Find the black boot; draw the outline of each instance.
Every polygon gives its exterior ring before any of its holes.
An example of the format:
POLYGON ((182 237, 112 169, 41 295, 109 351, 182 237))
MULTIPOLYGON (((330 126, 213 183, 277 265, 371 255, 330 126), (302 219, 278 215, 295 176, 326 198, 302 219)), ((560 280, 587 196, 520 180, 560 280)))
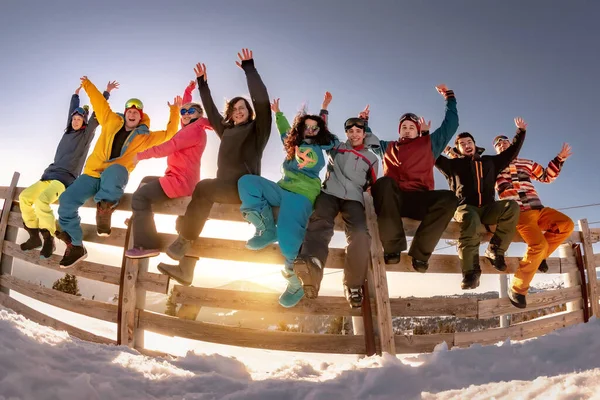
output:
POLYGON ((507 266, 504 258, 504 254, 499 254, 500 250, 498 240, 493 237, 490 241, 490 243, 484 255, 490 262, 495 269, 502 272, 507 270, 507 266))
POLYGON ((538 268, 538 272, 539 271, 543 273, 547 273, 549 269, 548 265, 546 260, 544 258, 540 264, 538 268))
POLYGON ((317 298, 323 276, 323 269, 320 261, 315 257, 306 256, 304 257, 300 256, 294 260, 293 270, 302 283, 306 298, 313 299, 317 298))
POLYGON ((427 270, 429 266, 428 261, 424 261, 413 258, 412 261, 412 265, 414 270, 421 273, 425 273, 427 270))
POLYGON ((97 209, 96 218, 97 232, 98 236, 106 237, 111 235, 111 218, 114 211, 115 204, 104 200, 97 203, 97 209))
POLYGON ((67 247, 64 255, 60 262, 60 268, 67 268, 71 267, 87 258, 87 253, 86 249, 82 246, 73 245, 72 243, 68 243, 67 247))
POLYGON ((461 287, 463 290, 474 289, 478 287, 480 283, 481 270, 479 264, 475 264, 472 271, 467 272, 463 274, 463 279, 461 283, 461 287))
POLYGON ((54 238, 47 229, 42 229, 40 230, 43 240, 43 244, 42 249, 40 252, 40 258, 47 259, 45 258, 50 258, 53 253, 56 249, 55 243, 54 242, 54 238))
POLYGON ((401 257, 401 253, 399 252, 395 253, 386 253, 384 254, 384 258, 385 264, 398 264, 400 261, 401 257))
POLYGON ((516 307, 521 309, 526 308, 527 305, 526 300, 526 296, 515 292, 510 288, 509 288, 507 292, 508 297, 511 303, 516 307))
POLYGON ((349 288, 348 286, 344 286, 345 296, 351 308, 360 308, 362 305, 364 296, 362 286, 357 288, 349 288))
POLYGON ((38 228, 28 228, 24 223, 23 225, 25 230, 29 233, 30 237, 24 243, 20 244, 21 251, 26 251, 38 248, 42 246, 42 241, 40 238, 40 232, 38 228))

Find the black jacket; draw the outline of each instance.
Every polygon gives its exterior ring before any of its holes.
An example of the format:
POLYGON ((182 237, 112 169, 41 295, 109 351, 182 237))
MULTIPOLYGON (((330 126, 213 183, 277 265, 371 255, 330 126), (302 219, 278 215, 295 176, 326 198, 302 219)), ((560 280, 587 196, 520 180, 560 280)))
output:
POLYGON ((510 164, 510 162, 516 158, 522 146, 526 133, 524 130, 518 129, 511 146, 501 153, 496 155, 485 155, 481 156, 476 152, 475 156, 462 156, 451 159, 444 156, 439 156, 435 165, 446 178, 448 181, 450 189, 454 191, 459 200, 459 205, 467 204, 472 206, 481 207, 489 204, 495 201, 495 184, 498 174, 510 164))

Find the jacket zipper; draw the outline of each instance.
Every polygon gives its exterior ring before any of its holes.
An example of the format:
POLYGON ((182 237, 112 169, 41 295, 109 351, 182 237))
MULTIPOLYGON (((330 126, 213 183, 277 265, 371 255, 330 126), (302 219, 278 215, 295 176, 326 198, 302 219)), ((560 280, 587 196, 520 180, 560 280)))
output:
POLYGON ((482 201, 481 184, 481 180, 483 177, 482 168, 482 164, 481 162, 475 161, 476 170, 477 182, 477 186, 478 196, 479 200, 478 207, 481 207, 482 201))

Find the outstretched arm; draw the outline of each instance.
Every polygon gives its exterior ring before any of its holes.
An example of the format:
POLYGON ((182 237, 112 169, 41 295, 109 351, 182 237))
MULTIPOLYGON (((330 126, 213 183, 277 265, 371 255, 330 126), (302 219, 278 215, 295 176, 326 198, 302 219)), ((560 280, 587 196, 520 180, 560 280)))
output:
POLYGON ((185 89, 182 98, 182 104, 184 104, 192 102, 192 91, 195 89, 196 85, 196 81, 192 80, 191 80, 187 87, 185 89))
POLYGON ((91 105, 94 110, 97 119, 100 124, 104 125, 113 117, 119 118, 111 109, 109 104, 105 97, 101 94, 94 84, 85 76, 81 78, 83 88, 86 92, 90 100, 91 105))
POLYGON ((223 116, 220 113, 214 102, 209 88, 207 82, 206 66, 202 63, 198 63, 194 69, 197 77, 198 88, 200 95, 206 114, 215 133, 221 138, 222 138, 225 128, 223 116))
POLYGON ((76 108, 78 108, 80 104, 79 92, 82 87, 81 84, 75 91, 71 98, 70 102, 68 115, 67 122, 67 128, 68 130, 71 124, 71 119, 72 115, 76 108))
POLYGON ((207 141, 205 128, 211 128, 208 119, 204 118, 199 118, 195 123, 184 129, 171 139, 159 145, 150 148, 137 154, 138 161, 151 158, 161 158, 166 157, 178 151, 198 145, 200 145, 202 152, 204 149, 207 141))
POLYGON ((515 123, 517 127, 517 131, 512 143, 508 148, 498 155, 492 156, 494 161, 495 174, 497 175, 509 165, 517 156, 523 144, 525 137, 526 133, 527 123, 521 118, 515 118, 515 123))
POLYGON ((445 115, 444 119, 440 127, 435 130, 431 135, 432 150, 434 158, 437 158, 442 152, 457 130, 459 125, 459 120, 457 110, 457 104, 454 92, 442 84, 436 87, 436 90, 446 99, 445 115))
POLYGON ((567 158, 572 155, 571 148, 568 144, 564 143, 562 147, 561 152, 552 160, 548 164, 547 168, 544 169, 541 165, 537 163, 533 163, 532 170, 532 174, 535 179, 543 183, 551 183, 557 178, 561 171, 563 165, 567 158))
POLYGON ((280 109, 279 104, 280 99, 274 99, 270 106, 271 110, 275 113, 276 117, 276 125, 280 134, 280 137, 283 143, 284 142, 288 134, 291 129, 289 122, 283 113, 280 109))
POLYGON ((168 140, 169 140, 178 132, 179 124, 179 113, 181 106, 182 102, 182 98, 180 96, 176 96, 173 104, 167 102, 170 109, 170 117, 167 126, 166 130, 162 131, 156 131, 150 132, 149 139, 147 143, 146 149, 153 146, 163 143, 168 140))

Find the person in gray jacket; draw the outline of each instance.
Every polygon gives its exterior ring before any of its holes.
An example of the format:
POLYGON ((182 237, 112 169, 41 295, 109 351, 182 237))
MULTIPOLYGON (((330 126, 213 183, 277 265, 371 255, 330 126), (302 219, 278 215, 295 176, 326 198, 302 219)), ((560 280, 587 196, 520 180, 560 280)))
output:
POLYGON ((338 144, 330 151, 326 177, 310 218, 300 254, 294 263, 294 270, 301 281, 307 298, 317 298, 325 264, 328 256, 328 247, 333 235, 335 218, 340 212, 345 225, 347 244, 344 273, 344 286, 346 298, 352 308, 361 307, 363 299, 363 285, 365 281, 369 258, 370 238, 367 227, 363 194, 377 178, 378 158, 370 149, 379 146, 379 140, 370 130, 367 125, 369 113, 369 105, 360 113, 358 118, 350 118, 345 122, 344 127, 348 140, 338 144))
MULTIPOLYGON (((95 135, 95 131, 99 124, 94 113, 88 118, 89 106, 80 107, 80 100, 79 96, 80 86, 71 97, 66 128, 57 147, 53 163, 46 168, 39 181, 25 189, 19 196, 19 204, 25 229, 29 234, 29 239, 20 245, 21 250, 26 251, 41 247, 40 258, 49 258, 55 249, 54 240, 56 228, 56 221, 50 205, 55 202, 66 189, 81 173, 91 143, 95 135), (40 238, 40 233, 43 239, 43 244, 40 238)), ((112 90, 118 88, 119 84, 115 81, 109 82, 103 96, 108 99, 112 90)))

